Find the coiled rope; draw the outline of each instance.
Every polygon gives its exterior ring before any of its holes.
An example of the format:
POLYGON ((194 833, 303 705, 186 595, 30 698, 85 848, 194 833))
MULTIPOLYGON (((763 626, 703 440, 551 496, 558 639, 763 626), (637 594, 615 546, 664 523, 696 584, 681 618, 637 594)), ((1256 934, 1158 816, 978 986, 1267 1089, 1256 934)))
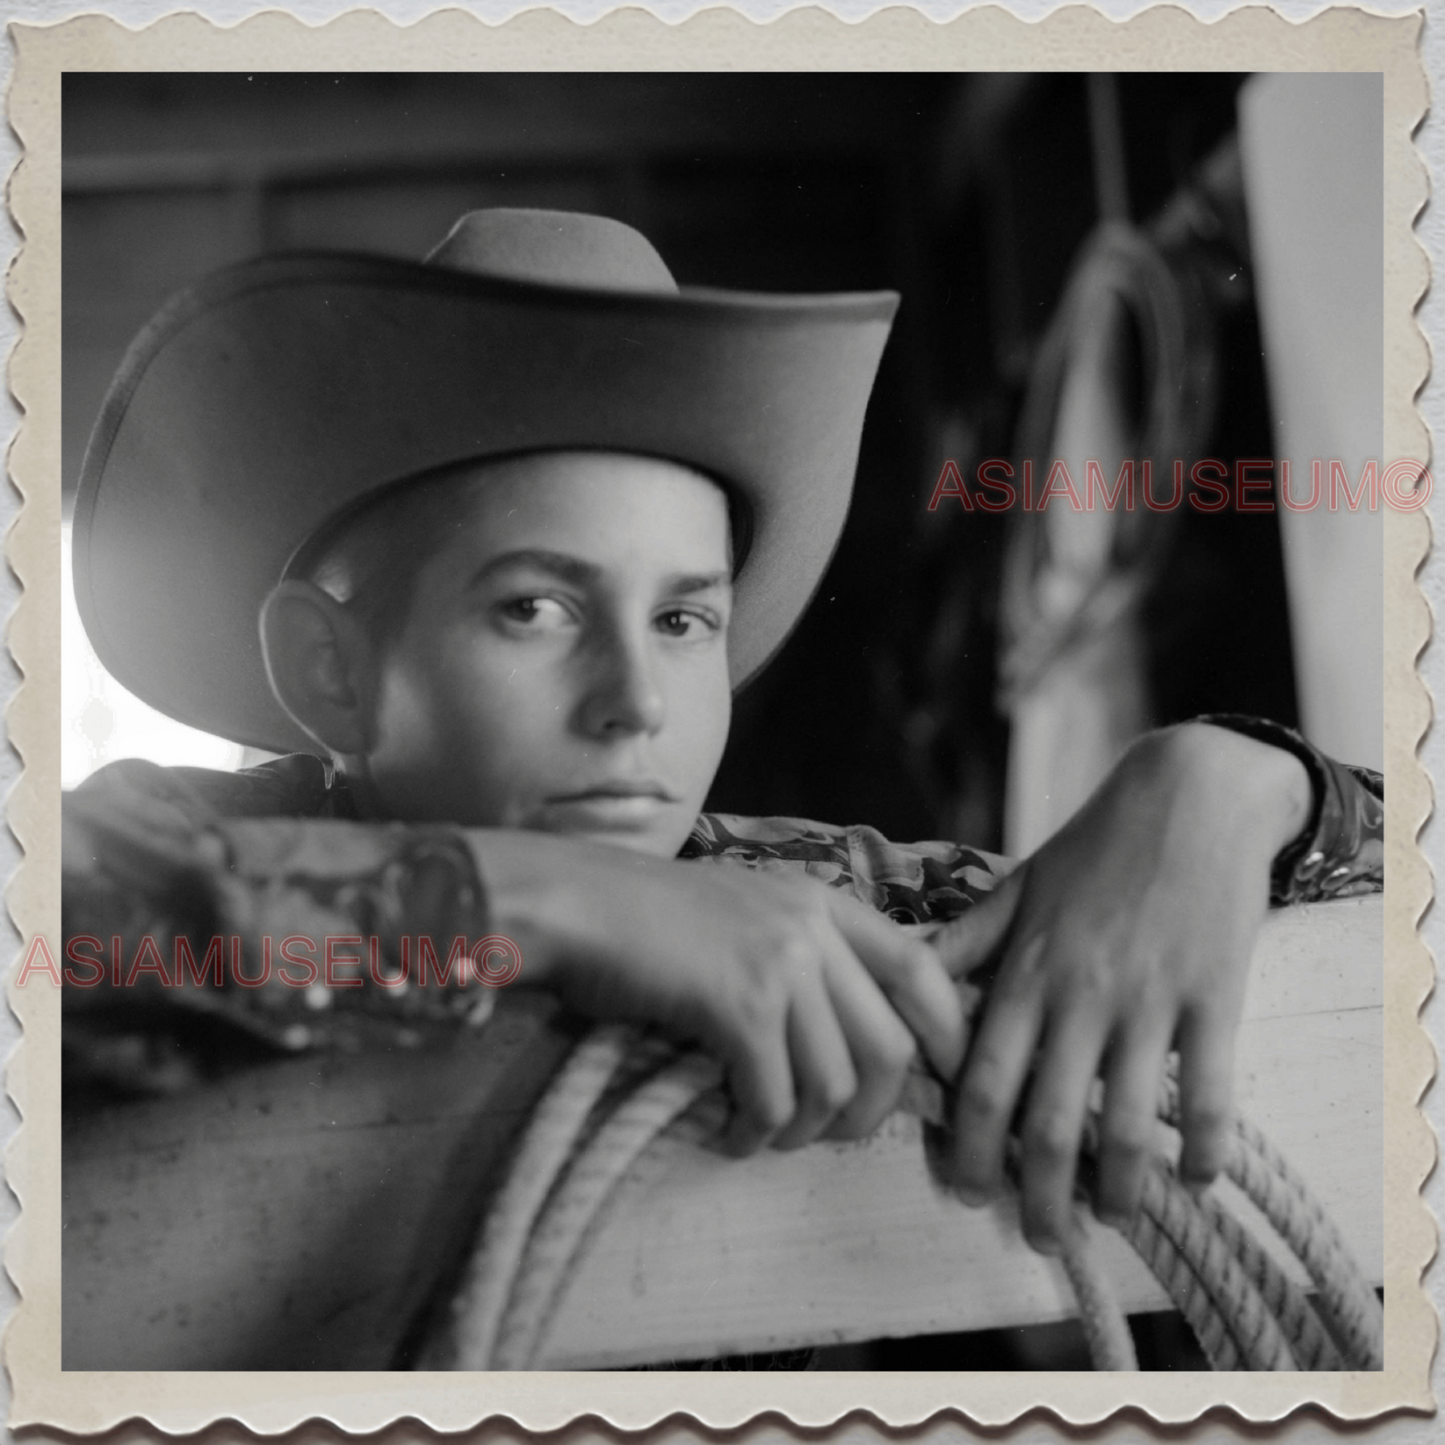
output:
MULTIPOLYGON (((629 1025, 599 1025, 575 1047, 536 1107, 445 1314, 420 1351, 417 1368, 470 1370, 534 1368, 557 1310, 590 1247, 617 1210, 650 1190, 683 1152, 717 1137, 730 1114, 717 1062, 700 1052, 681 1050, 629 1025)), ((1227 1172, 1303 1265, 1318 1293, 1312 1298, 1292 1280, 1260 1242, 1213 1197, 1194 1198, 1163 1159, 1151 1166, 1137 1216, 1124 1236, 1176 1304, 1215 1370, 1290 1370, 1378 1369, 1383 1364, 1383 1318, 1379 1303, 1331 1221, 1294 1170, 1252 1124, 1240 1120, 1227 1172)), ((1094 1367, 1103 1370, 1138 1369, 1130 1332, 1080 1206, 1061 1261, 1076 1299, 1094 1367)), ((1178 1126, 1177 1089, 1170 1085, 1161 1099, 1160 1117, 1178 1126)))

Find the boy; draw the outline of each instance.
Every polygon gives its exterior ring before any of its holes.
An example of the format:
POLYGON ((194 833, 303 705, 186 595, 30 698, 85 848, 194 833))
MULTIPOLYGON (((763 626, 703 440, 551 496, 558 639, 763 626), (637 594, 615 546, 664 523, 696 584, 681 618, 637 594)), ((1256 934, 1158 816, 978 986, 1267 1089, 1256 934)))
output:
MULTIPOLYGON (((727 1064, 737 1150, 867 1134, 893 1107, 916 1049, 957 1092, 952 1173, 965 1200, 986 1201, 1002 1187, 1007 1133, 1018 1124, 1024 1232, 1040 1250, 1060 1247, 1092 1080, 1105 1082, 1095 1208, 1117 1222, 1135 1210, 1166 1052, 1180 1049, 1185 1177, 1205 1183, 1222 1167, 1233 1040, 1253 938, 1268 901, 1335 894, 1379 881, 1379 791, 1272 725, 1220 718, 1145 737, 1069 826, 1015 872, 952 844, 899 849, 866 829, 697 817, 726 740, 731 695, 781 646, 819 581, 843 525, 867 397, 896 296, 788 297, 678 291, 657 253, 634 230, 593 216, 492 210, 466 216, 424 266, 328 256, 255 262, 192 288, 163 311, 126 357, 88 454, 75 523, 77 599, 98 654, 124 684, 167 713, 238 740, 302 754, 232 778, 115 764, 67 800, 66 933, 73 937, 241 934, 506 935, 520 944, 524 977, 586 1015, 636 1018, 705 1044, 727 1064), (970 1043, 956 982, 987 966, 990 999, 970 1043), (952 921, 931 949, 894 919, 952 921)), ((206 1002, 283 1044, 316 1043, 354 997, 338 988, 298 1025, 295 989, 230 990, 206 1002)), ((400 1013, 454 1002, 366 987, 355 1007, 400 1013)))

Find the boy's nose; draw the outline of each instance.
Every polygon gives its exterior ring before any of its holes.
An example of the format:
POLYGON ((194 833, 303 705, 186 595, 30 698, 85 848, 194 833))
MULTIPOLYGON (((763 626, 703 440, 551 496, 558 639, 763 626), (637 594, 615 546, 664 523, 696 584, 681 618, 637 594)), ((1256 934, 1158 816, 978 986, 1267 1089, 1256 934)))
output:
POLYGON ((582 730, 593 737, 656 732, 662 725, 665 714, 664 700, 653 673, 652 661, 645 645, 616 638, 610 640, 597 672, 578 711, 582 730))

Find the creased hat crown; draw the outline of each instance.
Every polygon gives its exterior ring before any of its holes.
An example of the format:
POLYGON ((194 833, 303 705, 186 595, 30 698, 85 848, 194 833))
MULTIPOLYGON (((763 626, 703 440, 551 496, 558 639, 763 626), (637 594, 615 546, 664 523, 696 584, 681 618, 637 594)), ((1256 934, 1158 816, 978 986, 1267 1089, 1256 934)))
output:
POLYGON ((617 220, 588 214, 521 208, 499 208, 469 212, 460 218, 443 241, 428 254, 425 264, 532 283, 614 290, 676 294, 679 288, 659 253, 642 234, 617 220))

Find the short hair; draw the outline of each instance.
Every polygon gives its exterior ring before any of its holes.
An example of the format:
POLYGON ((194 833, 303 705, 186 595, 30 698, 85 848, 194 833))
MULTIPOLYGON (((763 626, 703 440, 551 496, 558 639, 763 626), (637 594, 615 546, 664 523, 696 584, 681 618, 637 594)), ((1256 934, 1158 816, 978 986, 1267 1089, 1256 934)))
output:
MULTIPOLYGON (((285 578, 307 581, 323 590, 356 618, 377 647, 394 643, 409 618, 418 569, 446 543, 448 531, 459 524, 452 488, 459 482, 483 485, 491 468, 540 452, 522 452, 449 464, 368 493, 331 519, 299 548, 285 570, 285 578)), ((727 564, 735 577, 745 558, 751 539, 751 512, 734 487, 688 463, 678 463, 722 490, 728 509, 727 564)))

